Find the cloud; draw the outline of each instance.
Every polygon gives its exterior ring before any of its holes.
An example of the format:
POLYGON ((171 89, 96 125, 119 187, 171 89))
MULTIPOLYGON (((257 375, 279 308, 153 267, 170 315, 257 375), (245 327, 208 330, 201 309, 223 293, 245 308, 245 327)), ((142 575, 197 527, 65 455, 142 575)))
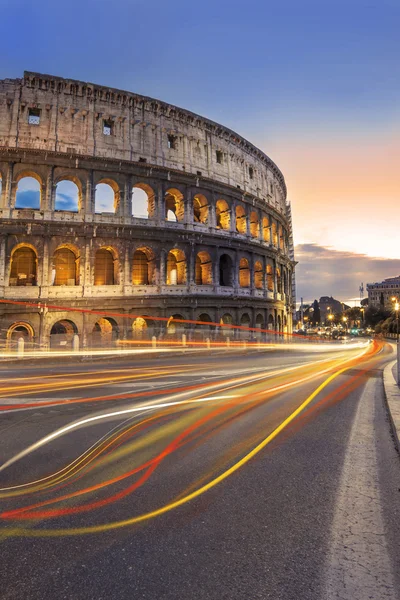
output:
POLYGON ((78 211, 78 201, 77 197, 71 196, 67 194, 61 193, 57 191, 56 198, 56 209, 60 210, 71 211, 78 211))
POLYGON ((348 302, 359 297, 359 284, 364 283, 364 297, 367 297, 366 283, 381 281, 386 278, 400 274, 400 259, 389 259, 377 257, 370 257, 364 254, 359 254, 348 251, 336 250, 330 247, 311 243, 307 244, 300 244, 295 247, 295 258, 298 263, 296 270, 296 288, 297 302, 302 297, 306 303, 322 296, 332 296, 343 302, 348 302))
POLYGON ((25 208, 40 209, 40 191, 32 190, 24 190, 20 191, 18 190, 17 196, 16 203, 15 207, 19 209, 20 208, 25 208))

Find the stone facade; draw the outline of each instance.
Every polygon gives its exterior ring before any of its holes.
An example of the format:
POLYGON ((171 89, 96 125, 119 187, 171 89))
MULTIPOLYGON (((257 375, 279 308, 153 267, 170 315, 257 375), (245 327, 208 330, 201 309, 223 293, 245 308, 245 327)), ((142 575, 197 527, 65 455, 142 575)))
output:
POLYGON ((392 298, 400 299, 400 276, 385 279, 383 282, 369 283, 367 284, 368 300, 368 306, 373 306, 377 308, 381 308, 387 310, 393 310, 393 302, 392 298))
MULTIPOLYGON (((30 301, 31 307, 1 304, 0 313, 2 341, 23 333, 36 343, 45 345, 59 323, 68 321, 85 342, 99 326, 99 316, 68 312, 69 307, 138 315, 221 321, 291 332, 292 320, 294 269, 290 209, 286 201, 286 186, 281 172, 267 156, 233 131, 188 111, 143 96, 86 83, 26 72, 23 79, 0 81, 0 297, 12 301, 30 301), (40 200, 37 209, 16 207, 17 188, 26 177, 38 182, 40 200), (58 185, 66 181, 75 183, 78 197, 76 210, 60 210, 56 201, 58 185), (97 192, 100 183, 111 188, 114 208, 108 213, 98 211, 97 192), (131 198, 136 189, 144 192, 147 202, 146 215, 136 215, 131 198)), ((128 339, 132 334, 132 321, 118 316, 113 320, 114 334, 128 339)))

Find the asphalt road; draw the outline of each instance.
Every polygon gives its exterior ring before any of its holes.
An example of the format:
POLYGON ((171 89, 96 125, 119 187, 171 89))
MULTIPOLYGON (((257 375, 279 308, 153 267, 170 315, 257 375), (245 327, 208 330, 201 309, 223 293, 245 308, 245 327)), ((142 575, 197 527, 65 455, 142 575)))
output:
POLYGON ((294 350, 203 355, 178 354, 156 359, 111 359, 106 362, 0 368, 0 487, 1 599, 48 599, 243 600, 400 599, 400 461, 392 439, 384 401, 382 368, 393 357, 388 346, 345 351, 294 350))

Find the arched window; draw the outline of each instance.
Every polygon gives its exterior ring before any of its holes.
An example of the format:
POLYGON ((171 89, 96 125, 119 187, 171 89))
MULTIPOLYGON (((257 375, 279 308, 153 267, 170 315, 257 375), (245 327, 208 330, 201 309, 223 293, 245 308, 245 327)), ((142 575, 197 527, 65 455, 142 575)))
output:
POLYGON ((194 222, 198 222, 204 224, 208 223, 208 213, 209 211, 208 206, 208 202, 205 196, 201 194, 197 194, 193 200, 193 214, 194 222))
POLYGON ((224 254, 220 257, 219 264, 219 286, 232 286, 233 280, 233 274, 232 261, 229 255, 224 254))
POLYGON ((271 241, 271 234, 270 225, 268 217, 264 217, 263 220, 263 238, 266 243, 270 243, 271 241))
POLYGON ((247 225, 246 214, 244 209, 242 206, 238 205, 237 207, 236 205, 236 230, 237 232, 242 234, 246 234, 247 230, 247 225))
POLYGON ((277 268, 276 271, 277 287, 277 291, 278 293, 282 293, 282 283, 281 272, 279 268, 277 268))
POLYGON ((196 285, 211 285, 213 281, 212 272, 212 262, 210 256, 207 252, 203 251, 198 253, 196 257, 195 274, 195 281, 196 285))
POLYGON ((272 241, 273 245, 277 247, 278 245, 278 239, 277 226, 275 222, 273 220, 271 230, 272 228, 272 241))
POLYGON ((263 289, 263 270, 262 265, 260 261, 256 261, 254 265, 254 285, 256 289, 263 289))
POLYGON ((279 246, 280 250, 284 251, 284 231, 281 225, 279 225, 279 246))
POLYGON ((11 325, 7 331, 7 342, 17 342, 19 338, 23 338, 25 342, 32 342, 34 337, 34 332, 32 327, 30 324, 23 322, 17 322, 11 325))
POLYGON ((222 317, 221 320, 222 324, 226 326, 225 327, 221 327, 222 333, 223 335, 228 336, 231 334, 232 330, 230 326, 233 325, 233 317, 229 313, 225 313, 222 317))
POLYGON ((275 291, 274 290, 274 277, 273 270, 272 266, 268 264, 266 268, 267 282, 267 290, 271 292, 275 291))
POLYGON ((146 336, 148 327, 145 319, 141 317, 138 317, 132 321, 132 335, 134 340, 140 340, 144 337, 146 336))
POLYGON ((74 335, 78 333, 78 330, 74 322, 66 319, 66 320, 57 321, 52 327, 50 333, 50 343, 51 347, 56 347, 59 349, 63 349, 67 350, 71 348, 73 343, 74 335))
POLYGON ((135 185, 132 189, 132 216, 138 218, 151 218, 155 216, 155 196, 154 192, 151 187, 146 184, 140 184, 135 185))
POLYGON ((184 198, 182 193, 178 189, 172 188, 166 191, 165 198, 165 217, 167 221, 173 221, 182 222, 184 219, 184 198))
POLYGON ((265 328, 264 327, 264 320, 263 315, 259 313, 256 317, 256 320, 255 324, 256 328, 261 329, 265 328))
POLYGON ((103 248, 96 251, 95 257, 94 276, 94 285, 115 285, 114 264, 114 260, 113 255, 110 250, 109 250, 103 248))
POLYGON ((118 202, 118 188, 115 182, 107 181, 98 182, 96 187, 95 194, 95 213, 115 213, 117 208, 118 202))
POLYGON ((55 211, 63 211, 78 212, 79 208, 80 200, 80 194, 78 186, 73 181, 67 180, 62 180, 57 183, 56 189, 55 204, 55 211))
POLYGON ((242 258, 241 260, 240 258, 239 269, 239 283, 240 287, 244 287, 245 288, 250 286, 250 270, 248 261, 246 258, 242 258))
POLYGON ((182 250, 174 249, 168 253, 167 260, 167 266, 166 279, 167 285, 182 285, 186 283, 186 258, 184 253, 182 250))
POLYGON ((249 315, 250 314, 246 313, 244 314, 243 314, 240 321, 240 325, 243 327, 250 327, 251 320, 249 315))
POLYGON ((268 330, 274 330, 275 328, 274 317, 270 314, 268 318, 268 330))
POLYGON ((259 237, 259 232, 260 228, 259 223, 259 219, 257 213, 253 210, 250 215, 250 233, 252 237, 257 238, 259 237))
POLYGON ((26 247, 20 247, 12 254, 9 284, 11 286, 37 286, 37 256, 33 249, 26 247))
POLYGON ((149 285, 149 262, 145 252, 141 250, 134 251, 133 260, 132 283, 134 285, 149 285))
POLYGON ((73 286, 77 284, 78 275, 77 270, 77 260, 73 251, 65 247, 56 250, 53 256, 52 281, 52 285, 60 286, 61 285, 73 286))
POLYGON ((226 230, 230 230, 231 224, 231 214, 229 204, 224 200, 221 199, 216 201, 216 224, 217 228, 226 230))
POLYGON ((40 209, 41 199, 41 186, 38 180, 30 175, 19 179, 17 187, 16 195, 15 208, 20 209, 26 208, 35 209, 40 209))

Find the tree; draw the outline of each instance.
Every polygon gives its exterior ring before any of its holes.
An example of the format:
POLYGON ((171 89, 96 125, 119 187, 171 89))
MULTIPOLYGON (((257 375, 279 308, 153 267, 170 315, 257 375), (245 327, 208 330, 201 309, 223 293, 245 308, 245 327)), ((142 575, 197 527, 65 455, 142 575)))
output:
POLYGON ((313 305, 312 320, 312 324, 315 325, 319 324, 321 320, 321 317, 319 304, 318 300, 315 299, 313 305))

